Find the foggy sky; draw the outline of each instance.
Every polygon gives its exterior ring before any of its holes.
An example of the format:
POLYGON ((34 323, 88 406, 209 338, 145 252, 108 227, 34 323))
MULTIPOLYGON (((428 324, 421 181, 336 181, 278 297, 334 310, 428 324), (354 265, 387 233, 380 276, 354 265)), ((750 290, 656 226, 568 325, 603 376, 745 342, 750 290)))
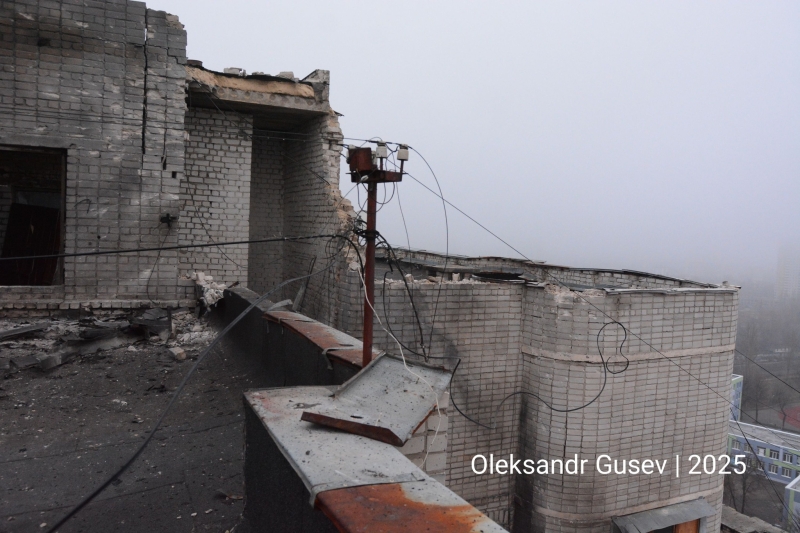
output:
MULTIPOLYGON (((346 136, 409 143, 426 157, 438 176, 445 197, 510 242, 529 257, 566 265, 635 269, 721 281, 773 276, 779 245, 800 242, 800 3, 796 2, 482 2, 364 2, 149 0, 147 6, 177 14, 188 31, 188 56, 217 71, 232 66, 274 74, 289 69, 301 78, 316 68, 331 70, 331 101, 346 136)), ((440 251, 446 246, 441 202, 408 178, 399 187, 412 247, 440 251)), ((468 255, 517 255, 461 215, 450 209, 450 252, 468 255)), ((378 229, 396 245, 407 245, 396 198, 378 214, 378 229)), ((435 182, 414 153, 406 169, 435 190, 435 182)), ((342 174, 342 189, 350 189, 349 176, 342 174)))

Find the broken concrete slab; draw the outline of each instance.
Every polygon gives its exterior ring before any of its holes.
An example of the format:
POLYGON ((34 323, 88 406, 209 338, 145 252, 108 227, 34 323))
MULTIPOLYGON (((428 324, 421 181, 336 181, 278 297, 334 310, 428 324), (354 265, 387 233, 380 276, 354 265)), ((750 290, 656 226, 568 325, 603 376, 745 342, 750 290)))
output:
POLYGON ((45 330, 50 324, 46 322, 41 322, 41 323, 25 326, 23 326, 0 332, 0 341, 4 341, 45 330))
POLYGON ((353 378, 341 386, 335 394, 332 402, 302 411, 301 419, 307 421, 375 439, 396 446, 402 446, 437 407, 438 399, 448 386, 452 377, 452 371, 417 362, 411 362, 389 355, 382 355, 374 360, 353 378))
POLYGON ((111 337, 91 340, 78 339, 69 340, 59 349, 55 352, 38 356, 36 365, 43 370, 49 370, 63 364, 78 355, 90 355, 100 351, 113 349, 127 344, 131 344, 138 341, 139 337, 123 334, 117 330, 115 336, 111 337))
POLYGON ((36 366, 39 364, 39 360, 36 356, 32 355, 25 355, 21 356, 11 357, 11 364, 18 369, 24 369, 36 366))

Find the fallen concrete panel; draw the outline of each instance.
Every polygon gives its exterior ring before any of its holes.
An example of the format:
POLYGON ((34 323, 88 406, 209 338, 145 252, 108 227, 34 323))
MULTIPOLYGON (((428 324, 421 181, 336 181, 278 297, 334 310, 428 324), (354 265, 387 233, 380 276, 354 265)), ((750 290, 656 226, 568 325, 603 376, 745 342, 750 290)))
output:
POLYGON ((3 331, 0 332, 0 341, 4 341, 19 337, 28 334, 45 330, 50 324, 43 322, 37 324, 15 328, 3 331))
POLYGON ((388 355, 384 355, 374 360, 358 374, 346 383, 337 391, 333 402, 306 410, 302 413, 302 420, 316 423, 372 438, 396 446, 402 446, 436 408, 438 399, 450 383, 452 372, 445 369, 419 363, 413 363, 388 355))

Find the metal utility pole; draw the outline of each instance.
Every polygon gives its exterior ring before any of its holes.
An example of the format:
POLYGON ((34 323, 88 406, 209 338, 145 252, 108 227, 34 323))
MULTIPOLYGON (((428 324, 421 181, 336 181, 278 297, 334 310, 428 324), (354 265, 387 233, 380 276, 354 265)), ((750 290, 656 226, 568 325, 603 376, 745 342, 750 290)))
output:
POLYGON ((404 161, 408 159, 408 150, 406 146, 401 145, 398 151, 398 158, 400 162, 400 172, 389 171, 384 169, 384 161, 388 155, 386 143, 378 143, 377 149, 374 155, 371 148, 349 147, 347 161, 350 167, 352 183, 367 183, 367 226, 365 234, 366 244, 366 253, 364 271, 365 294, 364 309, 362 368, 367 366, 372 359, 375 265, 376 218, 377 205, 377 183, 385 183, 400 182, 402 178, 404 161))

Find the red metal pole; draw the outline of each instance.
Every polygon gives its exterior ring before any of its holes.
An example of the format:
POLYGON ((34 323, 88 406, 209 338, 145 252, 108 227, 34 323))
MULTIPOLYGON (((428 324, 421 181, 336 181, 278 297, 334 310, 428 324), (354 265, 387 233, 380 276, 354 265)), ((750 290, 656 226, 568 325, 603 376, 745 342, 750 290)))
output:
POLYGON ((367 211, 366 251, 364 276, 365 286, 364 320, 363 331, 363 345, 362 368, 367 366, 372 359, 373 333, 373 320, 375 269, 375 241, 377 194, 377 183, 368 183, 367 211))

